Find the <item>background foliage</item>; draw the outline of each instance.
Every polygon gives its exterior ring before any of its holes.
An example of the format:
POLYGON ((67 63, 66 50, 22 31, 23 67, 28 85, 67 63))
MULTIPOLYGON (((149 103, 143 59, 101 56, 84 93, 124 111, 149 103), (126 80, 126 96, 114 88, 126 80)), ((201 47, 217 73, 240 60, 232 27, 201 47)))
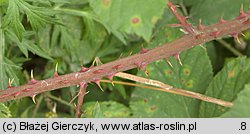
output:
MULTIPOLYGON (((26 83, 30 77, 29 73, 33 68, 35 79, 44 79, 53 76, 55 64, 59 63, 58 70, 59 74, 64 74, 79 70, 81 65, 90 66, 95 57, 99 57, 103 63, 106 63, 139 51, 142 45, 147 48, 153 48, 164 43, 175 40, 182 35, 178 28, 172 28, 167 25, 177 22, 166 6, 166 0, 122 0, 76 0, 72 1, 62 0, 0 0, 0 89, 4 90, 8 86, 8 79, 14 79, 13 86, 26 83)), ((230 109, 213 104, 182 96, 129 86, 119 85, 101 84, 106 92, 101 92, 96 85, 90 84, 87 89, 89 93, 85 96, 82 117, 207 117, 250 117, 249 109, 250 93, 249 87, 250 73, 249 49, 250 37, 250 31, 245 31, 245 37, 240 37, 241 44, 229 37, 222 39, 230 44, 231 49, 224 48, 222 43, 214 41, 196 47, 181 53, 182 67, 172 56, 170 59, 173 69, 163 60, 155 62, 146 67, 149 72, 149 78, 155 79, 176 87, 204 94, 213 97, 234 102, 234 106, 230 109), (240 52, 243 56, 233 54, 232 49, 240 52)), ((29 97, 18 100, 0 103, 0 117, 75 117, 75 109, 73 105, 68 103, 77 94, 77 87, 70 87, 37 95, 36 106, 29 97)), ((189 22, 195 25, 201 18, 205 24, 212 24, 217 22, 222 16, 226 19, 231 19, 238 15, 241 4, 245 5, 245 11, 250 4, 250 0, 222 0, 218 1, 188 0, 171 0, 176 4, 181 5, 178 9, 182 14, 190 17, 189 22)), ((127 72, 129 73, 145 77, 143 72, 134 69, 127 72)))

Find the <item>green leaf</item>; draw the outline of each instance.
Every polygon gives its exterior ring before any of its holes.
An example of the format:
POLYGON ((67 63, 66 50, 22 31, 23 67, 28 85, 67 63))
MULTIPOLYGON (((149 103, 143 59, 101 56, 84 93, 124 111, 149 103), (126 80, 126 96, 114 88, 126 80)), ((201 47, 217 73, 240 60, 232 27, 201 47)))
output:
MULTIPOLYGON (((4 66, 3 61, 4 63, 5 48, 5 36, 3 31, 1 27, 0 30, 0 45, 1 43, 0 48, 0 78, 2 82, 0 82, 0 88, 2 91, 5 87, 4 82, 5 79, 6 81, 6 75, 4 66)), ((0 26, 2 21, 1 20, 1 18, 2 16, 0 14, 0 26)))
MULTIPOLYGON (((228 63, 213 79, 206 91, 205 95, 208 96, 220 99, 227 101, 233 101, 236 97, 236 96, 243 88, 246 83, 249 82, 250 78, 250 59, 246 59, 246 57, 242 57, 233 60, 228 63)), ((226 112, 227 108, 217 105, 211 103, 203 102, 202 101, 200 108, 200 117, 217 117, 226 112)))
POLYGON ((232 103, 234 104, 232 108, 221 116, 219 117, 234 118, 249 118, 250 116, 250 111, 249 113, 250 109, 249 105, 250 103, 250 84, 247 84, 243 90, 238 94, 236 100, 232 103))
POLYGON ((18 76, 18 70, 19 72, 22 68, 19 66, 15 65, 15 63, 10 60, 6 58, 4 58, 4 64, 5 70, 9 79, 14 79, 14 80, 12 84, 15 86, 20 84, 19 80, 20 81, 19 77, 21 76, 18 76))
POLYGON ((36 54, 41 57, 45 58, 49 60, 53 60, 47 53, 38 46, 33 43, 32 42, 28 40, 24 40, 21 44, 21 45, 25 46, 28 50, 35 54, 36 54))
MULTIPOLYGON (((157 80, 173 86, 173 87, 180 88, 200 93, 204 93, 212 77, 212 69, 211 64, 208 57, 205 49, 199 46, 198 46, 184 52, 180 54, 182 64, 184 65, 180 66, 179 62, 172 57, 169 60, 173 67, 170 66, 166 61, 162 60, 158 62, 148 65, 147 69, 149 73, 149 78, 157 80)), ((132 100, 130 103, 131 109, 132 107, 134 117, 198 117, 198 111, 200 103, 200 100, 185 97, 173 94, 150 90, 146 89, 136 88, 132 95, 132 100)), ((142 73, 138 74, 142 76, 142 73)))
POLYGON ((158 0, 153 2, 150 0, 95 0, 89 0, 90 5, 101 21, 105 23, 110 27, 112 32, 120 39, 123 40, 127 33, 128 34, 135 34, 142 37, 148 42, 151 38, 152 30, 158 19, 160 19, 166 6, 166 1, 164 0, 158 0), (150 7, 154 7, 155 8, 150 8, 150 7))
POLYGON ((23 33, 25 32, 25 30, 21 22, 20 17, 18 4, 18 0, 9 0, 9 4, 6 14, 6 16, 4 16, 4 20, 2 26, 4 28, 8 27, 8 28, 12 29, 20 41, 23 37, 23 33))
POLYGON ((31 115, 32 111, 33 110, 31 109, 35 107, 32 105, 28 107, 21 113, 20 117, 22 118, 26 118, 33 117, 31 115))
POLYGON ((202 19, 203 23, 206 24, 210 24, 215 23, 220 21, 218 20, 222 17, 227 20, 232 19, 237 16, 239 15, 240 6, 243 4, 244 5, 245 5, 244 9, 246 11, 250 2, 250 0, 213 0, 208 1, 198 0, 200 1, 196 1, 192 7, 190 13, 191 19, 192 17, 192 22, 196 23, 197 24, 199 19, 202 19), (211 5, 212 3, 212 7, 211 5))
POLYGON ((103 116, 103 114, 100 108, 100 106, 99 102, 96 102, 96 103, 93 110, 93 114, 94 118, 102 118, 103 116))
POLYGON ((118 103, 114 101, 105 101, 103 102, 98 103, 92 102, 88 102, 84 104, 83 109, 84 111, 83 116, 86 117, 91 118, 95 117, 114 118, 129 117, 131 113, 130 109, 128 108, 122 104, 118 103))
POLYGON ((8 118, 12 116, 10 111, 9 108, 2 103, 0 103, 0 118, 8 118))
MULTIPOLYGON (((123 99, 126 99, 127 96, 125 87, 122 85, 117 85, 113 86, 112 84, 107 84, 108 87, 107 88, 112 91, 116 91, 115 90, 121 95, 123 99)), ((118 95, 119 94, 115 94, 116 98, 118 95)), ((115 78, 112 79, 115 80, 115 78)))
POLYGON ((12 41, 17 44, 17 45, 22 53, 24 54, 27 59, 28 57, 28 52, 27 48, 23 45, 21 43, 17 36, 16 36, 14 32, 13 34, 13 32, 9 30, 5 30, 6 37, 8 37, 8 40, 12 41))
POLYGON ((6 30, 6 33, 7 37, 15 43, 16 43, 19 48, 23 54, 27 57, 28 57, 28 50, 33 53, 36 54, 41 57, 45 58, 49 60, 54 60, 49 56, 50 55, 38 46, 34 44, 31 40, 25 39, 21 42, 17 39, 16 35, 11 32, 12 31, 6 30))
POLYGON ((22 0, 19 0, 18 5, 19 6, 24 10, 27 15, 28 20, 30 23, 33 29, 37 31, 38 29, 42 28, 48 23, 58 23, 56 19, 52 17, 54 15, 53 11, 48 8, 41 7, 37 7, 29 4, 26 2, 22 0))
POLYGON ((1 81, 2 81, 0 85, 1 86, 1 90, 6 88, 8 83, 9 78, 10 79, 14 79, 13 83, 11 83, 15 86, 20 84, 19 82, 19 78, 20 76, 18 75, 20 70, 23 69, 19 66, 15 65, 15 63, 14 63, 10 60, 5 57, 3 57, 3 61, 0 63, 2 68, 1 69, 1 73, 0 78, 1 76, 1 81))

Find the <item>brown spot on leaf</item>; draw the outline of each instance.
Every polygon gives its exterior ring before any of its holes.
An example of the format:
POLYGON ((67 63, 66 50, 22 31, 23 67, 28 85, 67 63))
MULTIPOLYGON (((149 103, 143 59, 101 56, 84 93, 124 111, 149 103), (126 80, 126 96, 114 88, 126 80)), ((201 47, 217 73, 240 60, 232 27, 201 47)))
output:
POLYGON ((112 0, 103 0, 103 5, 107 7, 110 5, 111 1, 112 0))
POLYGON ((171 70, 165 70, 164 73, 165 71, 165 75, 169 76, 173 74, 173 71, 171 70))
POLYGON ((185 85, 185 86, 189 88, 193 88, 194 82, 193 80, 190 80, 186 82, 185 85))
POLYGON ((231 70, 228 74, 228 78, 229 78, 233 77, 235 73, 234 70, 231 70))
POLYGON ((183 72, 186 76, 190 75, 191 71, 190 69, 186 68, 185 69, 184 67, 183 72))
POLYGON ((149 109, 153 111, 157 109, 157 107, 155 106, 154 106, 149 109))
POLYGON ((140 19, 137 17, 133 17, 131 21, 133 24, 136 24, 140 22, 140 19))

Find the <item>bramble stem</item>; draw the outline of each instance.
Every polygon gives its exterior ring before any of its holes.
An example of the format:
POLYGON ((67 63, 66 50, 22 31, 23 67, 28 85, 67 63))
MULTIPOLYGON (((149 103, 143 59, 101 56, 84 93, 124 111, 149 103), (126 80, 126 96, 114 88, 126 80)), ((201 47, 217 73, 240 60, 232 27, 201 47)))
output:
POLYGON ((82 114, 82 110, 81 110, 83 103, 84 97, 86 93, 86 86, 87 88, 86 83, 82 83, 84 82, 80 83, 78 97, 77 109, 76 113, 76 117, 80 118, 82 114))
POLYGON ((37 80, 30 81, 29 83, 20 86, 14 87, 9 88, 0 92, 0 102, 5 102, 11 100, 22 98, 28 96, 33 96, 44 92, 53 90, 65 87, 73 86, 77 85, 82 82, 87 83, 100 80, 104 77, 112 76, 119 72, 121 72, 135 68, 143 68, 148 64, 155 61, 169 57, 188 49, 198 45, 203 44, 212 40, 226 36, 230 36, 234 33, 239 33, 250 28, 250 12, 246 13, 243 17, 241 16, 229 21, 224 22, 220 22, 210 26, 205 26, 201 29, 198 29, 190 25, 183 20, 182 21, 183 17, 179 16, 172 5, 169 5, 174 12, 175 15, 178 16, 182 23, 185 24, 185 28, 190 32, 176 40, 172 42, 167 43, 163 45, 147 51, 148 52, 139 53, 120 59, 98 66, 89 68, 89 69, 59 76, 37 81, 37 80))

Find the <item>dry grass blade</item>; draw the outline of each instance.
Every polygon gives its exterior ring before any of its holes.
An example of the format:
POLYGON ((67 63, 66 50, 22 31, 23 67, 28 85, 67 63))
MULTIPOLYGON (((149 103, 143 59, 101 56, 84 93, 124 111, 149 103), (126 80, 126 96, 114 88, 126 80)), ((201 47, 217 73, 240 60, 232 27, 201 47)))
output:
MULTIPOLYGON (((145 88, 162 91, 171 93, 180 95, 197 99, 208 102, 223 106, 228 107, 232 107, 233 105, 233 103, 218 99, 206 96, 202 94, 189 91, 172 87, 172 86, 165 84, 159 81, 150 79, 137 76, 134 75, 121 72, 114 75, 125 79, 126 79, 130 80, 144 84, 148 85, 152 85, 150 86, 146 86, 132 83, 126 82, 124 82, 112 81, 115 84, 123 84, 127 85, 140 87, 145 88), (156 87, 153 87, 154 86, 156 87), (157 87, 159 88, 156 88, 157 87)), ((109 81, 107 81, 103 80, 100 82, 111 82, 109 81)))

